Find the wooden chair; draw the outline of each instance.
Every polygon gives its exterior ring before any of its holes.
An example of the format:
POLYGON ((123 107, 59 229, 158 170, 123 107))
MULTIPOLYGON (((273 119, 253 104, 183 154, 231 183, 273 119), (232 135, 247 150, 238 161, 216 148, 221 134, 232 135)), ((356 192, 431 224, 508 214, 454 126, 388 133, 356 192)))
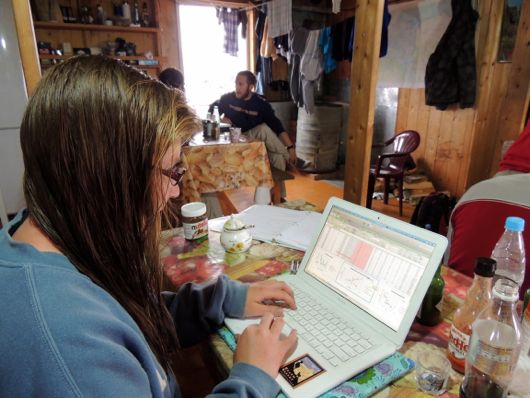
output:
POLYGON ((274 185, 272 192, 272 203, 275 205, 281 203, 281 184, 285 181, 294 179, 293 175, 286 171, 281 170, 271 166, 271 171, 273 179, 274 185))
POLYGON ((403 182, 405 166, 407 160, 412 152, 419 146, 420 140, 420 136, 417 131, 410 130, 406 130, 393 137, 381 145, 374 145, 374 147, 381 147, 385 148, 382 154, 378 156, 376 163, 370 167, 367 196, 366 201, 366 207, 371 209, 372 198, 375 186, 376 178, 384 178, 384 203, 388 205, 388 196, 390 184, 390 179, 394 179, 398 183, 399 191, 399 213, 401 217, 403 213, 403 182))

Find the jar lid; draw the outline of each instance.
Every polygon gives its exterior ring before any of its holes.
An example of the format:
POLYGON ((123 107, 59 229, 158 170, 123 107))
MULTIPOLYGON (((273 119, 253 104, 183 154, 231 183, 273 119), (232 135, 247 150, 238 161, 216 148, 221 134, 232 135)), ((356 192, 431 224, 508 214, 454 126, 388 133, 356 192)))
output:
POLYGON ((204 203, 200 202, 192 202, 182 206, 181 211, 181 213, 183 217, 196 217, 204 215, 206 212, 206 206, 204 203))
POLYGON ((225 223, 223 227, 224 230, 231 231, 236 231, 244 229, 246 226, 243 222, 232 215, 231 216, 225 223))
POLYGON ((519 217, 515 217, 511 216, 513 217, 507 217, 506 220, 505 224, 505 228, 516 232, 520 232, 524 231, 525 224, 525 220, 519 217))
POLYGON ((474 273, 480 276, 485 277, 494 277, 497 265, 496 260, 486 257, 477 257, 475 264, 474 273))

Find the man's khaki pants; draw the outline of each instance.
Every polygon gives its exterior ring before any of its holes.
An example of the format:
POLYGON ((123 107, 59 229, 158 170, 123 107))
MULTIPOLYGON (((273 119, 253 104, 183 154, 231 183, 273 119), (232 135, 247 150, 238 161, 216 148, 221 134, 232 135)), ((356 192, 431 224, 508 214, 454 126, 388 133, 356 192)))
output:
MULTIPOLYGON (((288 151, 275 132, 264 123, 242 133, 248 138, 264 142, 268 154, 270 165, 280 170, 285 171, 289 155, 288 151)), ((282 180, 280 188, 282 198, 286 198, 286 191, 284 182, 282 180)))

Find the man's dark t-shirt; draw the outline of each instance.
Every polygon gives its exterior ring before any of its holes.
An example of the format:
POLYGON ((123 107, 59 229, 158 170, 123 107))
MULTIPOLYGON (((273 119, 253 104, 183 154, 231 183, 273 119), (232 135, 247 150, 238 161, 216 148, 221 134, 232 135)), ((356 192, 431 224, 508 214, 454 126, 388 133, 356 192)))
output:
POLYGON ((270 104, 263 98, 254 92, 249 100, 237 98, 234 92, 222 95, 218 102, 219 114, 223 114, 231 120, 233 126, 241 128, 243 132, 251 129, 265 122, 277 135, 285 131, 280 120, 276 116, 270 104))

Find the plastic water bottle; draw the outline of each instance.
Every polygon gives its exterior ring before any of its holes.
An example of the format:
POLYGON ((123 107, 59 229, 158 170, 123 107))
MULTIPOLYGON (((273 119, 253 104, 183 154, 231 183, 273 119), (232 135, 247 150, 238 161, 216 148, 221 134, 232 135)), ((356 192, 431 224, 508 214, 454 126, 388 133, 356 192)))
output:
POLYGON ((512 280, 517 283, 520 289, 523 282, 525 273, 525 248, 522 233, 524 231, 525 223, 524 219, 517 217, 507 217, 505 224, 505 231, 496 244, 491 256, 497 263, 497 267, 496 274, 494 278, 494 282, 501 278, 506 278, 512 280))
POLYGON ((528 303, 526 308, 523 312, 522 327, 521 350, 521 355, 529 357, 530 355, 530 303, 528 303))
POLYGON ((518 285, 512 281, 505 279, 498 279, 493 289, 493 299, 490 303, 479 315, 472 326, 472 334, 465 366, 465 376, 460 389, 460 398, 506 398, 513 375, 520 351, 521 329, 515 306, 518 300, 518 285))

